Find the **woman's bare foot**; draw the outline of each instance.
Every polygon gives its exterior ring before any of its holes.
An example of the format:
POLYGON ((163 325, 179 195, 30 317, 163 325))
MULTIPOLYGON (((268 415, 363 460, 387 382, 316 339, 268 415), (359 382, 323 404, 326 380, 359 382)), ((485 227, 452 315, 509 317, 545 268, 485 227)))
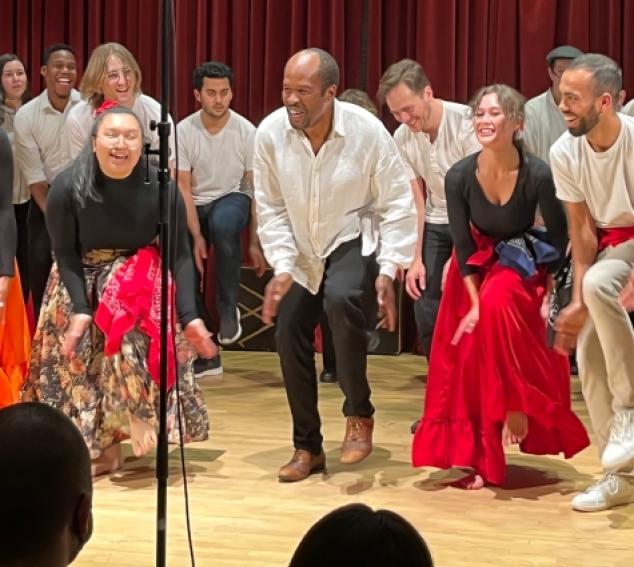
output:
POLYGON ((154 426, 130 414, 130 432, 132 448, 135 456, 140 457, 144 455, 157 445, 157 434, 154 426))
POLYGON ((507 412, 507 418, 502 431, 502 440, 504 445, 517 444, 522 443, 528 433, 528 419, 526 413, 515 411, 507 412))
POLYGON ((452 483, 451 482, 451 486, 462 489, 467 490, 477 490, 481 489, 485 486, 485 482, 482 476, 476 473, 472 473, 467 476, 460 479, 452 483))
POLYGON ((94 477, 117 471, 122 467, 123 461, 120 443, 111 446, 104 450, 98 458, 92 460, 91 467, 92 477, 94 477))

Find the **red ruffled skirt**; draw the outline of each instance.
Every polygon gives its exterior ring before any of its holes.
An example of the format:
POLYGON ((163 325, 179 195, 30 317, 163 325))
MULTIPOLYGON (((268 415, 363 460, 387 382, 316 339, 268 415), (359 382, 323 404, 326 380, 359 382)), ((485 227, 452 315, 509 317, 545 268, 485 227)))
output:
MULTIPOLYGON (((589 445, 589 439, 583 425, 571 409, 569 359, 546 346, 546 325, 539 312, 546 289, 547 274, 542 267, 535 276, 524 280, 516 270, 502 266, 495 260, 481 271, 479 321, 471 334, 464 334, 457 345, 452 345, 451 340, 461 320, 470 308, 470 301, 454 254, 451 260, 434 333, 423 416, 413 439, 412 460, 414 466, 432 466, 440 468, 465 467, 474 469, 489 484, 503 484, 505 477, 505 459, 501 435, 507 412, 520 411, 528 415, 528 434, 520 447, 523 452, 540 455, 562 453, 568 459, 589 445)), ((473 234, 480 250, 493 245, 492 239, 473 234)))

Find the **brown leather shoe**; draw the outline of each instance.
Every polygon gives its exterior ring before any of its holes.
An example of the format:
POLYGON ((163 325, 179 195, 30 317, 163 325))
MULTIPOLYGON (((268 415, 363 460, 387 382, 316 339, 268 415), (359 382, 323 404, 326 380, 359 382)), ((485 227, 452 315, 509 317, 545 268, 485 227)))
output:
POLYGON ((297 449, 294 454, 291 460, 279 470, 278 477, 280 482, 296 482, 306 478, 313 473, 325 471, 325 455, 322 449, 319 455, 315 455, 306 450, 297 449))
POLYGON ((356 416, 349 416, 347 419, 346 432, 342 448, 340 462, 344 464, 353 464, 361 461, 367 457, 372 451, 372 436, 374 424, 374 418, 367 418, 356 416))

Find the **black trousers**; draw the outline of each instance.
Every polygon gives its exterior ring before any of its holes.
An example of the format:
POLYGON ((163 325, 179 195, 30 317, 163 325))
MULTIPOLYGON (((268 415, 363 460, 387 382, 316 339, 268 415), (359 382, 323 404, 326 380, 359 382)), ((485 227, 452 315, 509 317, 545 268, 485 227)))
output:
POLYGON ((16 259, 20 275, 22 290, 25 302, 27 302, 30 289, 29 285, 28 244, 28 219, 29 201, 23 203, 14 205, 14 214, 16 222, 17 232, 17 238, 16 259))
POLYGON ((324 279, 317 295, 313 295, 295 282, 279 306, 276 336, 282 371, 293 422, 293 439, 295 448, 308 450, 315 454, 319 453, 322 447, 321 422, 318 410, 318 394, 313 343, 315 327, 319 321, 323 307, 331 327, 336 358, 339 384, 345 396, 343 415, 369 417, 373 415, 374 409, 370 401, 370 389, 367 378, 367 347, 368 329, 376 319, 376 295, 374 291, 374 280, 377 271, 374 257, 362 257, 361 252, 361 240, 357 239, 340 245, 326 260, 324 279))
POLYGON ((51 244, 45 221, 45 215, 33 197, 30 202, 28 214, 28 241, 29 287, 31 291, 33 302, 35 319, 37 321, 52 264, 51 244))
POLYGON ((322 342, 322 358, 324 371, 325 370, 332 372, 336 374, 336 358, 332 334, 326 313, 323 310, 319 323, 321 328, 322 342))
POLYGON ((433 334, 441 297, 442 272, 444 265, 451 255, 453 247, 453 241, 448 224, 437 224, 425 223, 423 242, 423 263, 426 269, 426 287, 421 298, 414 302, 414 310, 417 329, 422 345, 424 355, 429 359, 433 334))

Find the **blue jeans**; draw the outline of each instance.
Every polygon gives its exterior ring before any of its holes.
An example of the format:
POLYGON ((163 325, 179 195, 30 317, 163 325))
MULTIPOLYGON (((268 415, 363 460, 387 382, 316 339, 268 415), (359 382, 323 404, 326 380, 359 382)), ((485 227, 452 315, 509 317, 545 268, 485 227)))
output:
POLYGON ((217 280, 217 290, 216 305, 220 319, 235 318, 240 280, 240 269, 242 261, 241 232, 248 225, 250 218, 251 198, 244 194, 235 192, 226 195, 208 204, 196 207, 202 234, 208 244, 214 246, 215 260, 215 272, 217 280))

